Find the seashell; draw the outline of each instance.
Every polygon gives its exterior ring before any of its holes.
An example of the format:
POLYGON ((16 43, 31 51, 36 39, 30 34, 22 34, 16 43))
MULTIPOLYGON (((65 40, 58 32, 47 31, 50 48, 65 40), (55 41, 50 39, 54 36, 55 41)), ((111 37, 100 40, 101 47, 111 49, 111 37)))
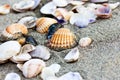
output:
POLYGON ((34 0, 35 4, 34 5, 31 9, 33 10, 34 9, 40 4, 41 0, 34 0))
POLYGON ((24 64, 22 68, 23 75, 27 78, 31 78, 37 76, 42 70, 45 66, 46 65, 45 62, 39 59, 32 59, 24 63, 24 64))
POLYGON ((96 9, 104 5, 100 4, 90 3, 87 5, 87 8, 91 8, 95 10, 96 9))
POLYGON ((32 51, 35 50, 35 46, 34 46, 31 44, 25 44, 21 49, 21 53, 20 51, 21 55, 23 53, 27 53, 32 51))
POLYGON ((84 37, 86 38, 81 38, 79 42, 79 44, 81 47, 85 47, 90 45, 92 41, 92 39, 88 37, 84 37))
POLYGON ((59 19, 65 19, 63 20, 68 21, 70 18, 72 14, 73 13, 68 12, 65 8, 57 8, 53 14, 53 17, 54 15, 57 19, 61 20, 59 19))
POLYGON ((104 6, 97 8, 96 13, 96 14, 98 17, 99 18, 104 18, 102 19, 106 18, 104 19, 109 18, 112 16, 112 11, 109 6, 104 6))
POLYGON ((24 12, 31 9, 31 7, 32 9, 35 4, 35 1, 33 0, 23 0, 18 3, 15 3, 12 7, 14 11, 19 12, 24 12))
POLYGON ((26 41, 26 38, 22 37, 21 37, 16 40, 22 45, 24 45, 26 41))
POLYGON ((22 24, 14 23, 16 24, 12 24, 7 27, 2 33, 3 38, 10 39, 15 39, 19 37, 23 34, 26 35, 28 32, 27 27, 22 24))
POLYGON ((59 64, 53 64, 48 67, 43 68, 42 72, 41 73, 41 78, 44 80, 49 80, 50 78, 54 78, 55 79, 56 78, 55 74, 58 73, 61 67, 59 64))
POLYGON ((69 4, 71 4, 75 6, 82 5, 86 2, 80 1, 70 1, 69 4))
POLYGON ((109 1, 107 0, 90 0, 91 2, 96 3, 105 3, 109 1))
POLYGON ((47 33, 49 28, 52 24, 56 23, 58 22, 54 19, 45 17, 43 17, 39 18, 36 22, 37 28, 36 29, 38 32, 44 34, 42 33, 47 33))
POLYGON ((61 28, 57 30, 54 34, 50 40, 50 42, 49 43, 52 48, 57 49, 65 49, 70 48, 76 45, 76 37, 75 36, 69 29, 65 28, 61 28))
POLYGON ((48 49, 47 48, 47 47, 40 45, 39 45, 35 47, 37 48, 33 51, 29 53, 31 54, 30 55, 33 57, 35 57, 40 58, 44 60, 48 60, 50 57, 50 53, 48 49))
POLYGON ((17 64, 17 68, 21 71, 22 71, 23 65, 24 64, 17 64))
POLYGON ((19 20, 18 23, 21 24, 25 25, 28 29, 31 28, 35 27, 36 26, 36 22, 37 18, 32 16, 26 16, 28 17, 24 17, 19 20))
POLYGON ((9 4, 4 4, 6 5, 0 6, 0 14, 6 14, 10 13, 10 8, 11 8, 9 4))
POLYGON ((57 23, 56 23, 54 24, 53 24, 50 26, 48 30, 47 39, 51 39, 52 35, 60 28, 63 26, 57 23))
POLYGON ((56 77, 47 77, 49 78, 45 79, 46 80, 60 80, 56 77))
POLYGON ((31 44, 35 46, 37 45, 37 41, 31 36, 26 36, 26 42, 27 44, 31 44))
POLYGON ((68 4, 67 0, 52 0, 55 4, 56 6, 60 7, 64 7, 68 5, 68 4))
POLYGON ((0 52, 1 50, 0 55, 0 63, 9 59, 13 56, 17 55, 20 51, 21 45, 16 41, 8 41, 0 45, 0 52), (11 48, 11 46, 12 46, 12 47, 11 48))
POLYGON ((49 2, 43 6, 40 10, 41 13, 44 14, 50 14, 54 13, 54 12, 56 9, 57 8, 55 4, 51 1, 52 2, 49 2))
POLYGON ((58 80, 83 80, 81 76, 78 72, 69 72, 60 77, 59 78, 58 80))
POLYGON ((119 5, 120 7, 120 2, 115 2, 117 3, 104 3, 103 5, 109 6, 112 10, 116 9, 119 5))
POLYGON ((31 57, 29 53, 23 53, 12 57, 10 60, 15 63, 22 63, 31 59, 31 57))
POLYGON ((21 80, 21 78, 17 73, 11 72, 13 73, 8 73, 5 78, 5 80, 21 80))
POLYGON ((76 48, 72 49, 65 57, 64 60, 67 62, 74 62, 78 60, 80 54, 78 48, 76 48))

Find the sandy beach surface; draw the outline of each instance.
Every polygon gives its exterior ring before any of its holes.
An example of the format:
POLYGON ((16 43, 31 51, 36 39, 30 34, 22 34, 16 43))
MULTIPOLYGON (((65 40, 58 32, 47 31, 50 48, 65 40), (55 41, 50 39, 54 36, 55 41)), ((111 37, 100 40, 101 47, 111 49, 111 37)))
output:
MULTIPOLYGON (((60 76, 70 71, 76 71, 80 73, 84 80, 120 80, 120 7, 119 7, 113 11, 113 15, 112 18, 108 19, 100 20, 102 19, 97 20, 96 23, 92 24, 88 24, 90 25, 86 28, 79 29, 78 27, 70 25, 70 24, 65 25, 63 26, 68 28, 73 32, 74 32, 77 37, 78 40, 83 37, 89 36, 89 37, 93 39, 93 43, 88 47, 84 48, 77 46, 75 47, 78 47, 80 52, 80 57, 78 61, 74 63, 66 63, 63 59, 66 54, 71 50, 69 49, 58 52, 51 49, 50 48, 50 52, 52 56, 50 60, 46 61, 47 66, 52 65, 50 64, 56 63, 60 64, 62 68, 61 67, 59 74, 58 72, 57 76, 60 76)), ((39 6, 36 10, 23 13, 16 13, 11 10, 11 11, 9 14, 5 15, 0 15, 0 31, 1 31, 7 26, 18 21, 20 18, 24 16, 29 15, 35 16, 39 18, 41 15, 39 12, 39 10, 41 6, 39 6)), ((21 71, 16 67, 16 64, 9 62, 8 63, 2 64, 0 64, 0 80, 4 80, 5 77, 7 73, 14 72, 18 73, 21 76, 22 80, 41 80, 39 75, 34 78, 28 79, 24 78, 21 71)), ((33 30, 29 32, 29 35, 32 35, 36 40, 39 44, 44 45, 44 44, 46 40, 46 36, 45 34, 41 34, 33 30)), ((11 5, 11 6, 15 3, 20 1, 18 0, 0 0, 0 5, 6 4, 6 3, 11 5)), ((108 0, 111 2, 117 2, 120 0, 108 0)), ((44 0, 41 2, 45 3, 45 1, 44 0)))

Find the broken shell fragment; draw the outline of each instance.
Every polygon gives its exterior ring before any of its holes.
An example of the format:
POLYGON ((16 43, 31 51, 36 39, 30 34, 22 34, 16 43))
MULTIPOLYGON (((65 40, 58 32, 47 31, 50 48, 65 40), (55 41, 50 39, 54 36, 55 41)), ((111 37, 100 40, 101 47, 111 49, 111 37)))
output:
POLYGON ((21 36, 22 36, 22 34, 26 35, 28 32, 27 27, 22 24, 14 23, 16 24, 12 24, 10 25, 6 28, 5 29, 2 33, 1 36, 6 39, 16 39, 21 36))
POLYGON ((50 40, 50 42, 49 43, 51 48, 58 49, 58 50, 61 49, 65 49, 73 47, 76 45, 76 37, 75 36, 69 29, 65 28, 61 28, 57 30, 54 34, 50 40))
POLYGON ((88 37, 84 37, 86 38, 81 38, 79 42, 79 44, 81 47, 85 47, 90 45, 92 41, 92 39, 88 37))
POLYGON ((31 78, 37 76, 42 70, 46 65, 45 62, 39 59, 32 59, 24 63, 23 67, 22 68, 23 75, 27 78, 31 78))
POLYGON ((55 78, 57 79, 55 75, 58 71, 59 73, 59 71, 61 67, 59 64, 53 64, 48 67, 43 68, 43 69, 41 73, 41 78, 44 80, 49 80, 50 78, 54 79, 52 78, 56 79, 55 78))
POLYGON ((44 60, 48 60, 50 57, 50 53, 48 49, 47 48, 47 47, 40 45, 36 46, 36 48, 34 51, 30 52, 30 55, 33 57, 40 58, 44 60))
POLYGON ((58 80, 83 80, 81 76, 78 72, 69 72, 60 77, 59 78, 58 80))
POLYGON ((102 5, 106 5, 107 7, 107 5, 113 10, 117 8, 119 5, 120 7, 120 2, 115 2, 117 3, 105 3, 102 5))
POLYGON ((0 55, 0 63, 7 60, 16 55, 20 52, 21 45, 16 41, 8 41, 0 45, 0 52, 1 50, 0 55), (12 47, 11 48, 11 46, 12 46, 12 47))
POLYGON ((32 16, 26 16, 28 17, 24 17, 19 20, 18 23, 21 24, 25 25, 28 29, 31 28, 35 27, 36 26, 36 22, 37 18, 32 16))
POLYGON ((5 80, 21 80, 21 77, 16 73, 15 73, 11 72, 13 73, 8 73, 5 78, 5 80))
POLYGON ((35 46, 38 44, 36 40, 31 36, 26 36, 26 42, 27 44, 31 44, 35 46))
POLYGON ((51 14, 55 12, 53 11, 55 11, 57 7, 56 6, 53 2, 49 2, 43 6, 40 10, 41 13, 44 14, 51 14))
POLYGON ((22 45, 24 45, 26 41, 27 40, 23 37, 21 37, 16 40, 22 45))
POLYGON ((36 22, 37 28, 36 29, 38 32, 44 34, 42 33, 47 33, 49 28, 52 24, 56 23, 58 22, 54 19, 46 17, 43 17, 39 18, 36 22))
POLYGON ((10 8, 11 8, 9 4, 4 4, 6 5, 0 6, 0 14, 6 14, 10 13, 10 8))
POLYGON ((76 48, 72 49, 65 57, 64 60, 67 62, 74 62, 78 60, 80 54, 78 48, 76 48))

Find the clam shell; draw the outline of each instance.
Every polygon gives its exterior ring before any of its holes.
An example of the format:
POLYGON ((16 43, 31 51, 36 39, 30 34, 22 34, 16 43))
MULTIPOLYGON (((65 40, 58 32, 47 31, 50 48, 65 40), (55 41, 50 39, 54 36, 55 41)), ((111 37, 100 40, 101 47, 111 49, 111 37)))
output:
POLYGON ((67 62, 73 62, 78 60, 80 54, 78 48, 76 48, 72 49, 65 57, 64 60, 67 62))
POLYGON ((69 29, 65 28, 61 28, 57 30, 52 37, 49 43, 52 48, 57 49, 65 49, 70 48, 74 46, 75 46, 76 42, 76 37, 75 36, 69 29))
POLYGON ((52 24, 56 23, 58 22, 54 19, 45 17, 41 17, 43 18, 39 18, 36 22, 37 27, 36 30, 40 33, 47 33, 49 28, 52 24))
POLYGON ((43 6, 40 10, 41 13, 44 14, 51 14, 55 12, 53 11, 55 11, 57 7, 56 6, 53 2, 49 2, 43 6))
POLYGON ((13 56, 17 55, 20 51, 21 45, 16 41, 8 41, 0 45, 0 62, 1 62, 5 61, 9 59, 13 56), (11 46, 12 46, 12 47, 11 48, 11 46))
POLYGON ((55 4, 56 6, 60 7, 64 7, 68 5, 68 4, 67 0, 52 0, 55 4))
POLYGON ((30 9, 35 5, 35 1, 31 0, 23 0, 18 3, 15 3, 12 7, 14 11, 20 12, 24 12, 30 9))
POLYGON ((6 5, 0 6, 0 14, 6 14, 10 13, 10 8, 11 8, 9 4, 4 4, 6 5))
POLYGON ((37 18, 32 16, 26 16, 28 17, 24 17, 19 20, 18 23, 21 24, 25 25, 28 29, 31 28, 35 27, 36 26, 36 22, 37 18))
POLYGON ((110 7, 105 5, 106 6, 102 6, 98 8, 97 7, 96 14, 98 17, 99 18, 104 18, 102 19, 106 18, 104 19, 112 17, 112 11, 110 7))
POLYGON ((42 70, 45 66, 46 65, 45 62, 39 59, 32 59, 24 63, 24 64, 22 68, 23 75, 27 78, 31 78, 37 76, 42 70))
POLYGON ((83 80, 81 76, 78 72, 69 72, 65 74, 58 79, 59 80, 83 80))
POLYGON ((9 38, 12 39, 10 38, 15 39, 19 37, 23 34, 26 35, 28 32, 27 27, 22 24, 14 23, 16 24, 12 24, 10 25, 2 32, 2 36, 6 38, 9 38))
POLYGON ((11 72, 13 73, 8 73, 6 76, 4 80, 21 80, 21 78, 17 73, 11 72))
POLYGON ((43 68, 42 72, 41 73, 41 78, 44 80, 49 80, 50 78, 54 79, 53 78, 55 79, 56 78, 55 73, 56 75, 57 71, 58 73, 61 67, 59 64, 53 64, 48 67, 43 68))
POLYGON ((88 37, 84 37, 86 38, 81 38, 79 42, 79 44, 81 47, 85 47, 90 45, 92 41, 92 39, 88 37))
POLYGON ((36 48, 34 51, 30 52, 30 55, 33 57, 40 58, 44 60, 48 60, 50 57, 50 53, 48 49, 47 48, 47 47, 40 45, 36 46, 36 48))

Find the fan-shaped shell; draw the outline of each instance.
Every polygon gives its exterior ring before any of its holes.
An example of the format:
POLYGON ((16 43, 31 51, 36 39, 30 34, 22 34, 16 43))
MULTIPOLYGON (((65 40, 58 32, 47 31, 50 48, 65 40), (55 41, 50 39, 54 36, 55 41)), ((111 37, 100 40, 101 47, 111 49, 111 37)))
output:
POLYGON ((45 17, 41 17, 43 18, 39 18, 36 22, 37 27, 36 30, 40 33, 44 33, 48 32, 48 28, 53 24, 58 22, 54 19, 45 17))
POLYGON ((21 34, 25 34, 25 36, 28 32, 27 27, 22 24, 14 23, 16 24, 12 24, 9 26, 2 32, 2 36, 9 38, 18 38, 21 34))
POLYGON ((6 4, 2 6, 0 6, 0 14, 8 14, 10 11, 10 7, 11 9, 10 5, 6 4))
POLYGON ((75 36, 69 29, 65 28, 61 28, 55 32, 50 41, 50 45, 52 48, 56 48, 63 49, 70 48, 74 46, 75 46, 76 43, 75 36))

